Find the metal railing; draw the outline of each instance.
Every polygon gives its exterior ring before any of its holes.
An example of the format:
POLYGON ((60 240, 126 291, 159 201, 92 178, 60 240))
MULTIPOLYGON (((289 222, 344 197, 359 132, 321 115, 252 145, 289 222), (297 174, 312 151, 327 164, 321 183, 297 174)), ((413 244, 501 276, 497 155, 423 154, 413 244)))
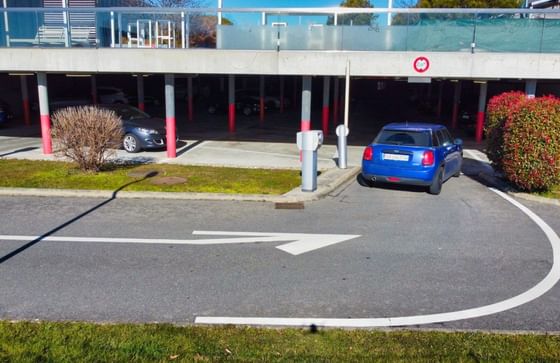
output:
POLYGON ((455 9, 309 8, 135 8, 131 7, 99 8, 0 8, 0 47, 58 47, 81 48, 85 47, 114 48, 211 48, 237 50, 396 51, 485 52, 560 53, 560 9, 455 9))

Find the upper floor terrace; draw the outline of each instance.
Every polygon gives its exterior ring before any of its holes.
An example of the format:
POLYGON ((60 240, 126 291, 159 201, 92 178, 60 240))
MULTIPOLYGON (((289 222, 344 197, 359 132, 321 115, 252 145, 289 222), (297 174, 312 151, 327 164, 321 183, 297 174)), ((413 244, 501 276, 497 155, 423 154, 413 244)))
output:
POLYGON ((479 78, 559 78, 560 28, 560 9, 408 9, 302 8, 138 8, 125 7, 112 8, 0 8, 0 53, 10 49, 10 57, 0 57, 0 71, 108 72, 286 74, 343 74, 347 59, 353 62, 352 74, 374 76, 419 76, 410 63, 420 55, 428 56, 431 66, 421 76, 479 78))

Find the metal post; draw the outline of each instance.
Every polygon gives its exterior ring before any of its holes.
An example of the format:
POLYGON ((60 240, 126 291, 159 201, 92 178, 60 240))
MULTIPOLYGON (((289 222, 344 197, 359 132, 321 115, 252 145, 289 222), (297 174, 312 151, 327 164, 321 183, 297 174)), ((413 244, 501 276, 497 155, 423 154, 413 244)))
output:
POLYGON ((283 113, 284 111, 285 106, 284 99, 284 76, 280 76, 280 112, 283 113))
POLYGON ((185 12, 181 12, 181 44, 183 49, 186 48, 185 39, 186 39, 185 34, 186 34, 185 29, 185 12))
MULTIPOLYGON (((140 110, 145 111, 145 105, 144 84, 144 78, 142 74, 138 74, 136 78, 137 78, 137 89, 138 107, 140 110)), ((167 107, 167 103, 166 101, 166 105, 167 107)))
POLYGON ((261 126, 262 127, 264 122, 265 110, 265 82, 264 75, 260 75, 259 100, 259 110, 260 118, 259 118, 261 126))
POLYGON ((42 72, 37 73, 38 93, 39 103, 40 119, 42 140, 43 152, 45 154, 52 154, 51 124, 50 118, 48 98, 47 77, 46 73, 42 72))
POLYGON ((174 80, 174 74, 165 74, 165 93, 166 115, 166 127, 167 149, 167 158, 176 158, 176 120, 175 113, 174 80))
POLYGON ((333 88, 334 86, 333 103, 333 122, 335 126, 335 128, 338 123, 339 119, 339 108, 340 104, 339 93, 340 88, 339 83, 339 78, 335 76, 333 88))
POLYGON ((235 75, 229 75, 228 90, 228 129, 230 133, 234 133, 236 128, 235 121, 236 114, 235 95, 235 75))
MULTIPOLYGON (((387 15, 387 25, 390 26, 392 25, 392 13, 389 11, 387 15)), ((388 0, 388 4, 387 7, 389 10, 393 8, 393 0, 388 0)))
MULTIPOLYGON (((218 11, 218 25, 222 25, 222 13, 221 11, 218 11)), ((218 9, 222 10, 221 9, 223 8, 223 0, 218 0, 218 9)))
POLYGON ((302 99, 301 114, 301 131, 307 131, 311 130, 311 109, 312 85, 312 81, 310 76, 302 76, 302 96, 301 101, 302 99))
MULTIPOLYGON (((10 47, 10 43, 9 26, 9 20, 7 11, 4 11, 4 23, 6 42, 6 47, 10 47)), ((7 9, 7 0, 3 0, 3 8, 6 9, 7 9)))
POLYGON ((485 116, 485 112, 487 92, 487 88, 488 84, 484 82, 480 84, 480 88, 479 101, 477 117, 476 132, 476 142, 478 143, 482 142, 485 116))
POLYGON ((114 48, 115 46, 115 22, 114 13, 112 10, 110 13, 110 17, 111 35, 111 48, 114 48))
POLYGON ((350 91, 350 62, 348 59, 346 67, 345 92, 345 99, 344 120, 344 124, 346 128, 347 129, 348 129, 349 117, 349 113, 350 91))
POLYGON ((30 105, 28 93, 28 89, 27 78, 24 74, 20 76, 20 80, 22 99, 24 122, 26 126, 29 126, 31 122, 30 119, 30 105))
MULTIPOLYGON (((63 14, 64 31, 65 41, 65 47, 70 47, 70 40, 69 21, 69 16, 68 11, 64 11, 63 14)), ((62 0, 62 8, 66 8, 68 7, 67 0, 62 0)))
POLYGON ((454 92, 453 108, 452 119, 452 126, 451 124, 452 129, 457 129, 458 123, 458 117, 459 109, 461 94, 461 83, 462 82, 458 81, 455 83, 454 92))
POLYGON ((97 88, 96 77, 95 75, 91 75, 90 80, 90 91, 93 105, 97 105, 98 101, 97 94, 97 88))
POLYGON ((347 61, 346 69, 345 92, 344 120, 344 124, 339 125, 336 130, 336 133, 338 137, 338 167, 341 169, 347 169, 347 137, 349 133, 349 127, 348 129, 349 119, 349 110, 350 88, 350 61, 347 61))
POLYGON ((193 83, 192 76, 188 76, 187 81, 187 96, 188 116, 188 121, 191 122, 193 121, 193 83))
POLYGON ((529 99, 535 98, 536 94, 537 84, 537 80, 535 79, 531 79, 533 80, 526 80, 525 91, 527 98, 531 98, 529 99))
POLYGON ((326 76, 325 75, 323 85, 323 98, 322 121, 322 128, 324 136, 328 135, 330 107, 329 108, 330 100, 330 77, 326 76))

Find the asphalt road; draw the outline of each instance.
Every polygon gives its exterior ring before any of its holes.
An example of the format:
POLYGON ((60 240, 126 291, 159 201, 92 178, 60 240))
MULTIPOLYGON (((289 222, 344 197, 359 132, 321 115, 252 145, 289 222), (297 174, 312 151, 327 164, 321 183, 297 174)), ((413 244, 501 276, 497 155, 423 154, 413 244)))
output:
MULTIPOLYGON (((220 231, 349 234, 361 237, 295 256, 275 248, 284 242, 216 245, 131 244, 41 241, 17 253, 28 241, 0 241, 0 319, 29 319, 192 323, 197 316, 213 316, 312 318, 377 318, 442 313, 478 307, 505 300, 529 290, 547 275, 553 264, 551 244, 539 227, 517 208, 478 182, 464 175, 446 182, 440 196, 435 197, 417 189, 401 188, 364 188, 353 182, 320 201, 306 204, 304 210, 279 210, 266 203, 143 200, 1 197, 0 202, 0 235, 42 235, 56 229, 55 236, 174 239, 207 239, 213 237, 192 235, 195 230, 220 231)), ((421 326, 430 328, 560 331, 560 288, 558 284, 542 296, 517 308, 483 317, 421 326)), ((558 233, 560 229, 559 207, 524 202, 558 233)))

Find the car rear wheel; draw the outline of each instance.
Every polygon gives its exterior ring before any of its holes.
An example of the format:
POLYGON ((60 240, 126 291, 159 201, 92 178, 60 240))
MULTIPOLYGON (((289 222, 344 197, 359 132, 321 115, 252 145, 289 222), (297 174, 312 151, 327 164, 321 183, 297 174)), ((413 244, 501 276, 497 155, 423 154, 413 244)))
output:
POLYGON ((364 187, 373 187, 374 185, 375 184, 371 181, 367 179, 360 173, 357 177, 358 184, 364 187))
POLYGON ((437 172, 436 176, 433 182, 430 186, 429 189, 429 193, 433 195, 439 195, 441 191, 443 182, 443 168, 439 168, 437 172))
POLYGON ((140 145, 139 141, 136 136, 133 136, 135 135, 128 133, 130 134, 126 134, 123 140, 123 147, 127 152, 132 153, 136 153, 140 151, 140 145))

